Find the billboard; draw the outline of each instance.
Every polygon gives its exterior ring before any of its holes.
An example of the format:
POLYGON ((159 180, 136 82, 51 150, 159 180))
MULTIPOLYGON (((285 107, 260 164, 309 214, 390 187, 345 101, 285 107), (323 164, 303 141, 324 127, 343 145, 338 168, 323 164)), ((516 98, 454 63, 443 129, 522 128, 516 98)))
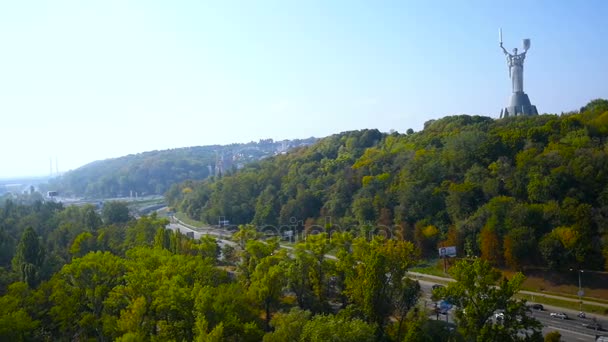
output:
POLYGON ((454 246, 450 246, 446 247, 441 247, 438 249, 439 253, 439 257, 443 258, 448 257, 456 257, 456 247, 454 246))

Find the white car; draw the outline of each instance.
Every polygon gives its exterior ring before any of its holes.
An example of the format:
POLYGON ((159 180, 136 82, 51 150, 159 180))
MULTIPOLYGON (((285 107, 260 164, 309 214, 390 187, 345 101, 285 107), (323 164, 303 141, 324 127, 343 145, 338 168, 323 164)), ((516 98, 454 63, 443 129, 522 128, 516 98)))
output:
POLYGON ((565 313, 561 312, 553 312, 549 315, 553 318, 558 318, 564 320, 564 319, 568 319, 568 317, 565 313))

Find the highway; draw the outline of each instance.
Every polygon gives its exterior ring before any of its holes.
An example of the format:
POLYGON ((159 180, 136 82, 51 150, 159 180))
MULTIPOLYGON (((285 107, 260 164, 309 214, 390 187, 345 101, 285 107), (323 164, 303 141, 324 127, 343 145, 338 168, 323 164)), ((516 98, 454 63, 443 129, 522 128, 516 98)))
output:
MULTIPOLYGON (((555 330, 559 331, 562 336, 562 341, 570 342, 571 341, 595 341, 596 331, 583 327, 582 323, 592 323, 592 317, 588 317, 583 319, 576 316, 578 312, 550 306, 544 305, 545 310, 541 311, 531 310, 530 314, 542 323, 543 327, 543 335, 555 330), (564 320, 549 316, 551 312, 565 312, 569 318, 564 320)), ((431 310, 434 308, 434 303, 431 298, 432 286, 436 283, 423 280, 419 280, 423 294, 421 298, 421 303, 426 305, 427 308, 431 310)), ((604 327, 608 327, 608 321, 603 317, 597 317, 597 322, 604 327)), ((453 322, 454 314, 454 308, 448 312, 447 318, 448 322, 453 322)), ((439 315, 440 320, 446 320, 446 315, 439 315)), ((596 334, 604 334, 608 335, 608 331, 601 331, 596 334)), ((434 314, 429 316, 432 320, 438 317, 434 314)))
MULTIPOLYGON (((558 308, 545 306, 545 311, 532 311, 532 316, 534 317, 542 323, 544 327, 543 332, 547 332, 555 330, 559 331, 563 335, 568 334, 570 337, 566 340, 564 337, 563 340, 567 341, 595 341, 595 334, 608 334, 607 330, 598 332, 582 326, 585 324, 593 323, 592 317, 582 318, 576 317, 577 312, 568 311, 558 308), (565 312, 569 318, 564 320, 557 318, 550 317, 550 312, 565 312)), ((603 327, 608 327, 608 321, 604 318, 597 317, 597 322, 603 327)))
POLYGON ((177 230, 184 234, 191 232, 193 233, 195 239, 200 239, 204 235, 211 235, 215 237, 220 247, 220 248, 227 244, 227 245, 236 246, 235 242, 228 240, 230 236, 228 233, 214 229, 205 229, 200 231, 194 230, 182 224, 178 223, 171 223, 165 227, 168 229, 177 230))

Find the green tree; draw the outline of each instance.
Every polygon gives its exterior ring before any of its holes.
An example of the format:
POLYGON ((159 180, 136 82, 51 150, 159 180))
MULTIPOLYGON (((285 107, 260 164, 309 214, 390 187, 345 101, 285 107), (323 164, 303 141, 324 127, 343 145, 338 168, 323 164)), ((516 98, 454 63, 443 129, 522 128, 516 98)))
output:
POLYGON ((481 259, 459 261, 450 269, 450 273, 456 281, 434 291, 434 295, 447 299, 457 306, 456 314, 459 332, 469 341, 542 341, 541 324, 534 318, 527 315, 528 309, 525 304, 525 300, 518 300, 514 298, 521 286, 525 278, 521 273, 517 273, 509 280, 502 278, 499 270, 493 268, 489 262, 481 259), (503 317, 499 322, 494 316, 497 311, 503 312, 503 317))
POLYGON ((251 278, 257 267, 264 259, 274 254, 279 247, 278 239, 270 239, 266 241, 248 240, 245 244, 245 248, 239 252, 241 259, 237 266, 239 273, 239 278, 242 284, 247 288, 251 282, 251 278))
POLYGON ((49 314, 57 324, 62 335, 67 337, 84 336, 91 338, 96 338, 103 341, 110 338, 104 330, 103 323, 107 318, 107 311, 105 302, 113 288, 123 283, 123 279, 126 269, 123 259, 108 252, 97 252, 88 254, 81 258, 75 258, 71 263, 66 265, 52 278, 53 291, 50 298, 53 304, 49 314))
POLYGON ((108 201, 103 204, 102 215, 103 220, 106 225, 115 224, 124 224, 128 222, 131 218, 129 212, 128 206, 125 202, 117 201, 108 201))
POLYGON ((294 247, 293 258, 287 260, 286 265, 286 278, 289 289, 294 292, 298 304, 301 309, 312 309, 314 305, 314 296, 309 276, 313 263, 313 256, 303 247, 304 243, 299 243, 294 247))
POLYGON ((558 332, 560 331, 551 331, 545 335, 544 341, 547 342, 560 342, 561 340, 561 334, 558 332))
POLYGON ((330 290, 329 281, 329 275, 334 272, 334 261, 327 258, 327 254, 333 249, 334 245, 328 237, 327 232, 313 235, 307 235, 305 240, 296 244, 293 250, 293 255, 291 259, 287 261, 287 274, 288 284, 291 290, 295 292, 298 305, 303 309, 309 309, 314 312, 325 312, 329 311, 328 295, 330 290))
POLYGON ((251 225, 240 225, 237 230, 232 236, 232 241, 237 243, 241 250, 244 250, 246 245, 247 241, 251 240, 255 240, 261 237, 261 233, 257 232, 255 226, 251 225))
POLYGON ((346 307, 348 303, 347 288, 347 280, 354 276, 354 272, 356 260, 353 254, 353 235, 349 232, 334 232, 332 235, 332 240, 336 248, 336 254, 337 259, 334 265, 334 271, 336 278, 336 288, 340 301, 342 304, 342 308, 346 307))
POLYGON ((549 268, 554 270, 558 270, 562 268, 567 262, 566 257, 566 250, 559 238, 552 234, 546 234, 541 240, 538 246, 540 252, 549 268))
POLYGON ((13 270, 19 273, 22 281, 27 283, 31 287, 37 286, 40 280, 40 269, 44 261, 45 253, 37 235, 33 228, 29 227, 23 232, 20 242, 17 246, 15 255, 12 260, 13 270))
POLYGON ((37 330, 40 326, 41 321, 34 320, 28 311, 27 302, 30 296, 32 295, 28 285, 22 282, 15 282, 9 286, 8 293, 0 298, 0 340, 7 341, 30 341, 42 338, 37 335, 37 330))
POLYGON ((271 314, 278 303, 281 296, 282 292, 286 285, 286 280, 284 276, 285 270, 284 261, 287 255, 281 251, 260 260, 251 276, 251 283, 249 287, 249 292, 254 299, 262 306, 265 314, 266 330, 270 329, 271 314))
POLYGON ((362 342, 369 341, 376 341, 375 334, 375 325, 367 323, 359 319, 352 319, 331 315, 317 315, 304 326, 300 340, 304 342, 322 342, 326 341, 345 342, 358 341, 362 342))
POLYGON ((171 239, 172 231, 168 229, 161 227, 159 227, 154 238, 154 246, 158 248, 163 248, 169 250, 171 249, 171 239))
POLYGON ((203 235, 198 241, 198 243, 192 245, 193 254, 200 255, 201 257, 209 259, 213 263, 217 262, 217 259, 220 255, 220 248, 218 242, 216 238, 210 235, 203 235))
POLYGON ((72 257, 82 257, 88 253, 96 249, 96 239, 90 232, 85 232, 78 235, 75 239, 69 251, 72 257))
POLYGON ((397 335, 396 340, 400 342, 402 335, 404 326, 403 325, 408 314, 415 306, 419 299, 421 294, 421 288, 419 282, 406 277, 401 283, 396 286, 400 287, 394 291, 392 300, 394 308, 394 315, 398 320, 396 330, 397 328, 397 335))
POLYGON ((266 225, 275 225, 278 223, 277 219, 279 216, 280 209, 279 204, 277 198, 276 188, 272 185, 269 185, 261 192, 256 201, 255 214, 252 222, 256 225, 262 227, 266 225))
POLYGON ((299 341, 305 326, 309 321, 311 316, 310 312, 296 308, 292 308, 288 313, 279 313, 274 316, 271 321, 271 325, 275 330, 264 335, 263 342, 270 342, 299 341))
POLYGON ((83 219, 84 227, 89 230, 91 231, 95 231, 100 227, 102 226, 102 221, 100 216, 96 213, 95 208, 95 207, 91 205, 87 205, 82 209, 83 211, 83 219))
POLYGON ((194 298, 194 314, 197 321, 196 325, 207 324, 204 328, 207 333, 221 327, 223 338, 227 340, 258 340, 263 333, 259 327, 260 324, 259 313, 254 304, 248 296, 246 291, 237 283, 231 283, 229 284, 222 284, 216 287, 210 286, 201 286, 195 285, 193 290, 194 298))
POLYGON ((204 318, 198 318, 196 322, 195 339, 196 342, 221 342, 225 340, 224 329, 223 323, 221 323, 215 327, 211 330, 210 332, 208 328, 208 324, 204 318))
POLYGON ((304 243, 305 252, 300 251, 300 255, 305 253, 311 256, 310 260, 311 264, 308 270, 308 276, 311 289, 319 306, 318 310, 325 311, 329 309, 329 304, 327 301, 327 297, 329 293, 329 285, 328 276, 333 270, 333 261, 327 259, 327 255, 334 246, 331 242, 326 233, 320 233, 322 234, 308 235, 304 243))
POLYGON ((145 246, 150 246, 154 245, 156 235, 159 228, 165 228, 169 223, 167 219, 163 218, 159 218, 154 214, 150 216, 143 216, 137 220, 128 223, 125 230, 125 240, 124 244, 126 247, 145 246))
POLYGON ((4 228, 0 228, 0 265, 3 267, 8 267, 11 265, 11 261, 14 255, 16 241, 4 228))
POLYGON ((408 281, 405 276, 408 268, 414 264, 417 258, 417 252, 411 242, 396 240, 387 240, 377 237, 369 243, 363 238, 356 238, 353 245, 353 254, 358 262, 351 277, 346 280, 347 287, 346 292, 348 296, 364 314, 368 322, 375 325, 378 329, 378 336, 384 335, 384 327, 389 321, 389 317, 396 313, 401 321, 409 309, 416 302, 419 292, 419 285, 415 282, 408 281))
POLYGON ((503 244, 504 250, 504 258, 507 265, 513 269, 517 270, 525 263, 530 261, 533 256, 531 252, 535 249, 538 244, 535 238, 533 229, 530 227, 520 227, 512 230, 505 237, 503 244))
POLYGON ((113 288, 104 303, 115 318, 114 323, 108 320, 108 329, 112 331, 114 335, 126 337, 131 336, 157 336, 161 340, 192 340, 195 336, 195 327, 203 321, 197 322, 195 311, 196 302, 195 297, 196 293, 195 286, 203 287, 208 286, 215 287, 228 281, 227 273, 217 268, 207 259, 202 259, 196 256, 183 254, 175 254, 165 249, 145 247, 136 247, 127 251, 125 265, 128 270, 124 276, 124 283, 113 288), (162 335, 158 330, 162 330, 162 335))

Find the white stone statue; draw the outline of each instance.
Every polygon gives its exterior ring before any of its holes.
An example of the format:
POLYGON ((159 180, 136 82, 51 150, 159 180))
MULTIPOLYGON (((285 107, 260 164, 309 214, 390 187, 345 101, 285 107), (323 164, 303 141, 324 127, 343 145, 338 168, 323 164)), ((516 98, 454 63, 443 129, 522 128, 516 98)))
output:
POLYGON ((524 52, 519 54, 517 48, 513 48, 513 54, 511 54, 503 47, 502 40, 500 43, 500 47, 503 51, 507 58, 507 63, 509 67, 509 75, 512 81, 512 93, 523 92, 523 66, 527 51, 529 48, 530 43, 529 39, 524 39, 524 52))
POLYGON ((503 46, 502 39, 502 31, 500 28, 499 33, 499 45, 507 58, 507 62, 509 69, 509 75, 512 81, 512 92, 509 105, 501 110, 500 118, 505 118, 510 116, 525 115, 537 115, 538 113, 536 106, 532 105, 527 94, 523 91, 523 69, 525 57, 530 45, 530 39, 524 39, 523 42, 524 52, 519 54, 517 48, 513 49, 513 54, 509 53, 503 46))

